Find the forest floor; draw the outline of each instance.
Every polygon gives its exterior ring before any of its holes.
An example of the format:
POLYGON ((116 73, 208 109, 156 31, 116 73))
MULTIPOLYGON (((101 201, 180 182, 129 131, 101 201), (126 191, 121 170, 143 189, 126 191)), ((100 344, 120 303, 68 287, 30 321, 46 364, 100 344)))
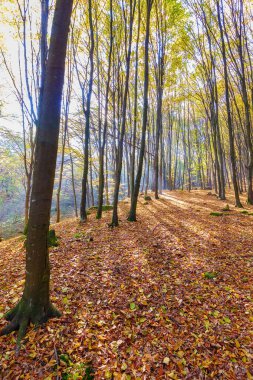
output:
MULTIPOLYGON (((92 368, 96 379, 148 379, 253 379, 253 216, 233 207, 232 194, 225 203, 204 191, 175 191, 166 193, 157 200, 146 202, 141 197, 138 206, 138 223, 126 222, 129 200, 120 203, 120 227, 113 229, 107 228, 112 212, 107 212, 101 220, 97 220, 92 212, 86 224, 81 225, 74 219, 64 221, 55 227, 60 240, 59 246, 49 250, 52 267, 52 301, 62 312, 62 318, 48 321, 46 326, 38 329, 30 328, 23 342, 19 356, 15 357, 15 333, 0 338, 0 379, 92 379, 92 368), (224 211, 221 216, 210 215, 211 212, 219 212, 228 203, 232 211, 224 211)), ((24 251, 23 242, 20 237, 0 243, 0 316, 17 302, 21 294, 24 282, 24 251)), ((245 206, 249 213, 253 212, 253 208, 245 206)), ((0 319, 0 328, 6 321, 0 319)))

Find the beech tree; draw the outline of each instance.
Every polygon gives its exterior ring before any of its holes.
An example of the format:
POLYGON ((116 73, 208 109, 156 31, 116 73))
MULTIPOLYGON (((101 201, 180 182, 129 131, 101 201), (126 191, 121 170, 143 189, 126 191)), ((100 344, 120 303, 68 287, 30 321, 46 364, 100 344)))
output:
POLYGON ((143 102, 143 109, 142 130, 141 139, 140 156, 136 176, 132 199, 131 200, 131 206, 128 218, 129 221, 136 221, 136 213, 137 203, 139 192, 142 174, 145 149, 146 136, 146 132, 148 119, 148 100, 149 78, 149 49, 150 27, 150 21, 151 11, 153 3, 153 0, 146 0, 146 23, 145 46, 145 58, 144 79, 143 102))
POLYGON ((60 316, 59 311, 51 304, 49 291, 50 279, 50 273, 48 247, 48 235, 50 219, 50 214, 57 154, 62 92, 64 79, 65 60, 68 35, 73 0, 57 0, 53 20, 48 60, 46 67, 44 87, 43 94, 40 101, 40 113, 37 132, 34 169, 26 248, 26 274, 24 291, 21 299, 15 307, 6 314, 6 319, 11 322, 1 331, 1 335, 9 333, 14 330, 18 330, 17 346, 18 348, 30 322, 36 325, 46 322, 48 318, 60 316))

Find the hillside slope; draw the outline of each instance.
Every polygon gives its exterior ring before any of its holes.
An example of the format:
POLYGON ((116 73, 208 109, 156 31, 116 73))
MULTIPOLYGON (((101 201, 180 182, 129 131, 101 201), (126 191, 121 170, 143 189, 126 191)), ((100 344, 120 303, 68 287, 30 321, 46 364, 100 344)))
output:
MULTIPOLYGON (((95 220, 95 214, 91 214, 87 223, 83 225, 72 219, 61 222, 55 227, 60 240, 59 247, 51 249, 50 257, 52 266, 52 300, 63 313, 60 319, 50 320, 43 329, 29 329, 19 356, 15 357, 15 334, 0 338, 0 379, 92 379, 92 369, 98 379, 253 379, 253 219, 253 215, 243 214, 232 206, 232 197, 225 203, 203 191, 183 192, 165 192, 159 199, 146 202, 141 198, 138 207, 138 222, 130 223, 126 221, 129 204, 126 200, 120 204, 120 228, 108 228, 111 213, 107 212, 101 221, 95 220), (209 215, 221 210, 227 203, 232 211, 224 211, 222 216, 209 215)), ((24 247, 20 237, 0 243, 0 316, 18 301, 24 282, 24 247)), ((0 328, 6 321, 0 319, 0 328)))

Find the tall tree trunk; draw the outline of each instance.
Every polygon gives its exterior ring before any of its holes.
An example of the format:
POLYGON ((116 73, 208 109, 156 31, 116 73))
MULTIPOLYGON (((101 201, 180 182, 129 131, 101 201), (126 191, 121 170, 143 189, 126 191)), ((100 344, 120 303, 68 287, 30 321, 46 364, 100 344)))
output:
POLYGON ((122 109, 122 119, 120 135, 118 147, 116 164, 115 181, 113 203, 113 212, 111 226, 118 226, 118 203, 119 193, 121 178, 122 167, 123 151, 123 147, 126 125, 126 119, 127 101, 129 85, 130 68, 131 56, 132 42, 133 26, 136 0, 130 0, 130 16, 129 35, 128 46, 126 60, 126 74, 125 81, 123 102, 122 109))
POLYGON ((70 147, 69 137, 69 133, 67 137, 68 141, 68 147, 70 152, 69 155, 70 158, 71 174, 72 190, 73 192, 74 208, 76 219, 78 216, 77 202, 76 195, 75 183, 74 170, 74 164, 72 155, 70 147))
POLYGON ((50 273, 48 247, 48 233, 56 163, 58 143, 62 92, 64 80, 66 49, 72 6, 72 0, 57 0, 52 27, 51 39, 45 78, 44 92, 40 109, 41 111, 38 126, 35 155, 35 161, 29 217, 27 242, 26 245, 26 274, 24 291, 21 299, 17 305, 9 312, 6 315, 7 320, 12 321, 1 331, 1 335, 9 333, 14 330, 18 329, 17 347, 20 347, 20 343, 22 338, 25 334, 28 324, 31 322, 36 325, 45 322, 51 317, 59 316, 60 314, 52 305, 50 301, 49 291, 50 273))
POLYGON ((139 58, 139 39, 140 35, 141 15, 140 4, 140 0, 138 0, 138 27, 137 31, 136 52, 135 69, 134 90, 134 122, 133 133, 132 146, 131 167, 130 179, 131 197, 132 198, 134 190, 135 173, 136 151, 136 138, 137 128, 138 106, 138 80, 139 58))
MULTIPOLYGON (((227 119, 229 136, 230 154, 231 163, 232 169, 232 177, 234 189, 235 197, 235 201, 236 207, 243 207, 240 201, 238 185, 237 181, 236 166, 236 159, 234 141, 233 129, 231 113, 229 87, 228 76, 227 61, 225 44, 223 27, 221 17, 222 14, 224 22, 223 6, 220 7, 219 0, 217 0, 216 3, 218 17, 218 21, 220 33, 221 41, 221 45, 223 64, 224 73, 225 87, 226 107, 227 113, 227 119)), ((222 1, 221 4, 222 6, 222 1)))
POLYGON ((135 183, 134 192, 131 203, 131 206, 128 218, 129 221, 136 221, 136 211, 138 198, 141 179, 145 149, 146 136, 146 132, 148 119, 148 98, 149 76, 149 47, 150 25, 150 17, 153 1, 154 0, 146 0, 147 7, 146 22, 145 50, 145 56, 144 79, 143 112, 141 143, 137 173, 135 183))
POLYGON ((89 151, 90 129, 90 124, 91 102, 92 92, 93 86, 94 64, 94 49, 95 45, 94 36, 93 24, 92 11, 92 0, 88 0, 89 7, 89 15, 90 37, 91 42, 90 49, 89 57, 90 63, 90 70, 89 85, 87 97, 87 103, 85 113, 86 124, 85 125, 85 136, 84 159, 84 163, 82 181, 82 187, 80 209, 80 220, 83 221, 87 220, 86 206, 87 190, 88 171, 89 165, 89 151))
POLYGON ((96 218, 100 219, 102 215, 103 198, 104 190, 104 181, 105 183, 104 174, 104 155, 106 143, 107 130, 108 122, 108 111, 109 97, 109 93, 111 74, 111 63, 112 59, 113 41, 113 17, 112 4, 112 0, 110 0, 110 43, 108 63, 107 80, 106 86, 105 103, 105 115, 102 142, 99 154, 99 178, 98 201, 98 206, 96 218))
POLYGON ((70 62, 68 59, 68 80, 66 96, 64 111, 64 123, 63 127, 62 146, 61 162, 60 166, 59 181, 56 197, 56 209, 57 213, 56 218, 56 223, 60 222, 60 199, 62 183, 64 165, 65 151, 67 135, 68 126, 69 110, 70 103, 71 89, 71 71, 70 62))

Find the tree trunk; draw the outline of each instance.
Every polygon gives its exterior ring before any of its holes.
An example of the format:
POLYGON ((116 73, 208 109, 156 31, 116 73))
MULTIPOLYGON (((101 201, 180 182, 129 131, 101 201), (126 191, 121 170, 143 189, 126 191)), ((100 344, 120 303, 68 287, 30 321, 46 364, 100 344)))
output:
POLYGON ((223 7, 224 6, 220 7, 219 0, 217 0, 216 4, 217 8, 218 20, 219 27, 222 46, 222 56, 224 68, 225 91, 226 99, 227 118, 229 135, 230 152, 230 156, 232 168, 232 175, 235 197, 235 201, 236 207, 243 207, 240 201, 238 185, 237 181, 236 168, 236 159, 234 141, 232 121, 231 115, 230 102, 229 89, 228 76, 227 61, 225 44, 223 28, 221 18, 221 12, 223 15, 223 22, 224 20, 223 7))
MULTIPOLYGON (((102 212, 103 200, 105 176, 104 175, 104 155, 106 143, 107 130, 108 122, 108 112, 109 94, 111 74, 111 63, 112 59, 113 41, 113 17, 112 4, 112 0, 110 0, 110 44, 108 62, 107 81, 106 85, 105 106, 105 116, 103 133, 102 142, 99 154, 99 178, 98 201, 98 206, 96 218, 99 219, 102 217, 102 212)), ((108 198, 108 188, 107 190, 107 200, 108 198)))
POLYGON ((113 212, 111 226, 118 226, 118 203, 119 193, 121 178, 122 165, 123 153, 123 145, 126 126, 126 117, 127 101, 129 85, 130 68, 131 56, 132 43, 133 27, 134 16, 135 10, 136 0, 130 0, 130 17, 129 34, 128 47, 126 59, 126 72, 124 92, 123 102, 122 109, 122 119, 120 135, 118 147, 116 164, 115 179, 114 195, 113 200, 113 212))
POLYGON ((94 63, 94 49, 95 45, 94 36, 92 14, 92 0, 89 0, 89 14, 90 36, 91 42, 89 58, 90 62, 90 70, 89 85, 87 97, 87 106, 85 112, 85 137, 84 158, 84 162, 82 182, 82 187, 80 209, 80 219, 83 223, 87 218, 86 208, 87 188, 88 173, 89 163, 89 151, 90 129, 90 123, 91 101, 92 91, 93 85, 94 63))
POLYGON ((65 62, 68 33, 72 8, 72 0, 57 0, 52 27, 51 40, 46 71, 44 88, 36 143, 35 161, 29 218, 27 242, 26 247, 26 275, 24 292, 20 301, 11 311, 6 314, 7 320, 12 321, 1 331, 1 335, 9 333, 14 330, 19 330, 17 342, 17 346, 19 349, 21 340, 25 334, 27 327, 30 322, 37 325, 46 321, 51 317, 59 316, 61 314, 51 305, 49 294, 50 269, 49 265, 48 242, 47 240, 50 220, 50 214, 55 172, 57 153, 59 132, 61 101, 64 78, 65 62))
POLYGON ((129 221, 136 221, 136 211, 138 198, 141 179, 145 149, 146 133, 147 124, 148 120, 148 98, 149 76, 149 46, 150 24, 150 17, 152 6, 153 0, 147 0, 146 30, 145 43, 145 56, 144 79, 144 85, 143 116, 142 127, 141 144, 139 156, 139 161, 135 183, 134 191, 133 196, 131 202, 131 206, 128 218, 129 221))

